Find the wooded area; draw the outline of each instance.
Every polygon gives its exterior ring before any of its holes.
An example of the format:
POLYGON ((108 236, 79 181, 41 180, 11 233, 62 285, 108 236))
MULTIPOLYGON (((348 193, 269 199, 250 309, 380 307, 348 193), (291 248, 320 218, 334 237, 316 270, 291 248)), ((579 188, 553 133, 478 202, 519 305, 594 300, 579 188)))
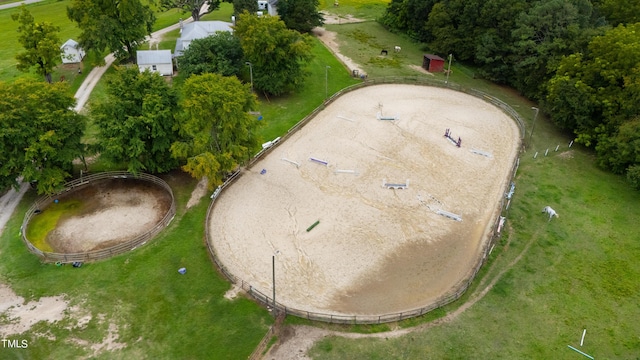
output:
POLYGON ((574 132, 577 142, 595 149, 600 166, 619 174, 625 174, 635 187, 640 187, 640 107, 639 103, 640 69, 640 3, 620 0, 547 0, 538 1, 518 0, 392 0, 381 20, 385 26, 408 34, 416 40, 428 44, 431 50, 442 55, 452 54, 454 59, 471 65, 477 69, 477 76, 513 87, 529 98, 540 103, 542 109, 558 127, 574 132))

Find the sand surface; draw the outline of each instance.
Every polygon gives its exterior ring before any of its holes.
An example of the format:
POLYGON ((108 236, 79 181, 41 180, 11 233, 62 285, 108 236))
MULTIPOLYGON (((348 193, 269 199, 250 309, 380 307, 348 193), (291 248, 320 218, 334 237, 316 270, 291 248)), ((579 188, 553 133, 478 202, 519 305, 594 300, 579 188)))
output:
MULTIPOLYGON (((107 248, 132 239, 149 231, 160 222, 167 212, 171 204, 171 196, 164 190, 158 186, 142 181, 113 179, 106 181, 98 181, 84 188, 69 194, 59 199, 61 205, 68 201, 80 201, 83 207, 81 214, 61 218, 55 229, 47 235, 47 242, 55 252, 66 253, 78 253, 107 248)), ((48 207, 54 207, 58 205, 53 203, 48 207)))
POLYGON ((272 257, 275 256, 276 298, 279 303, 301 310, 321 313, 378 315, 398 312, 428 305, 466 279, 477 262, 491 227, 499 214, 499 204, 508 185, 508 176, 519 147, 519 131, 516 124, 497 108, 472 96, 440 88, 406 85, 378 85, 364 88, 342 96, 243 175, 217 199, 210 221, 211 241, 220 259, 231 272, 268 296, 272 294, 272 257), (455 139, 463 139, 460 149, 442 135, 448 127, 455 139), (385 188, 382 183, 409 184, 405 190, 385 188), (438 214, 440 209, 462 217, 462 222, 438 214), (328 162, 327 166, 311 161, 311 157, 328 162), (397 119, 379 121, 376 114, 397 119), (319 220, 311 231, 306 230, 319 220))

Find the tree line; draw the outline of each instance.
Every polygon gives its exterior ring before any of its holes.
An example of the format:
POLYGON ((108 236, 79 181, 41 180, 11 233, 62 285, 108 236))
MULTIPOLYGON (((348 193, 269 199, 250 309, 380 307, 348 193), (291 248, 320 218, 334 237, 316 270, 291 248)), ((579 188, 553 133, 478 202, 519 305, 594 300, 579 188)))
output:
MULTIPOLYGON (((141 9, 130 0, 123 8, 112 7, 112 2, 88 1, 84 9, 73 8, 81 2, 73 1, 68 11, 70 17, 86 19, 87 13, 81 16, 77 12, 96 11, 91 17, 102 13, 103 31, 119 33, 123 39, 98 43, 81 36, 81 42, 93 50, 118 49, 121 61, 115 73, 106 79, 106 99, 91 104, 87 116, 72 111, 75 101, 66 84, 20 79, 12 83, 0 83, 0 189, 18 185, 20 177, 36 186, 39 194, 51 194, 59 190, 71 175, 74 160, 84 160, 86 155, 99 153, 102 158, 127 167, 128 171, 160 173, 180 167, 196 178, 207 178, 211 189, 221 183, 227 174, 249 159, 260 145, 256 130, 263 124, 251 113, 257 108, 256 90, 268 96, 277 96, 299 90, 308 74, 304 67, 312 57, 312 42, 310 36, 288 27, 281 18, 268 16, 259 17, 246 11, 239 14, 233 33, 220 32, 210 37, 193 41, 179 61, 180 80, 168 83, 160 75, 147 71, 141 73, 136 65, 126 64, 151 27, 146 21, 135 22, 137 30, 131 33, 113 30, 118 26, 128 27, 120 19, 131 19, 131 13, 141 9), (100 129, 90 143, 82 139, 89 120, 100 129), (249 82, 244 73, 248 63, 255 72, 249 82), (115 11, 99 11, 104 6, 115 11), (123 34, 131 34, 133 38, 124 39, 123 34), (113 16, 112 21, 106 21, 104 16, 113 16)), ((35 66, 39 74, 50 80, 46 73, 53 68, 39 66, 52 53, 59 58, 59 51, 40 51, 57 46, 56 27, 47 23, 37 23, 23 6, 15 16, 25 52, 18 55, 18 59, 37 59, 21 66, 27 70, 35 66)), ((87 22, 78 22, 83 34, 92 30, 87 22)), ((144 8, 136 20, 153 18, 144 8)), ((317 14, 317 0, 308 3, 317 14)), ((317 23, 317 18, 310 17, 306 24, 317 23)), ((314 11, 302 9, 309 15, 314 11)))
POLYGON ((625 174, 633 186, 640 189, 640 95, 640 2, 622 0, 392 0, 380 20, 382 24, 394 30, 404 32, 417 41, 425 43, 433 51, 445 55, 452 54, 456 60, 470 64, 477 69, 477 75, 494 82, 512 86, 527 97, 540 103, 540 107, 559 128, 574 132, 577 142, 596 150, 598 165, 618 174, 625 174))

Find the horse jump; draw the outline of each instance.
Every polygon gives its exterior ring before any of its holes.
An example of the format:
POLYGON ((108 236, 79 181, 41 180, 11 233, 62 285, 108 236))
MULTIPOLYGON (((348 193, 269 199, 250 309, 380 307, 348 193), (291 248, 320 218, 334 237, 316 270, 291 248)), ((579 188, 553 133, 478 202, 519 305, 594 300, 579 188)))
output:
POLYGON ((460 215, 456 214, 443 210, 438 210, 436 213, 439 215, 443 216, 456 221, 462 221, 462 219, 460 215))
POLYGON ((549 216, 549 220, 547 221, 551 221, 552 217, 556 217, 559 218, 559 214, 553 209, 549 206, 547 206, 542 209, 542 212, 548 214, 549 216))
POLYGON ((387 184, 386 179, 383 179, 382 184, 382 186, 387 188, 388 189, 401 189, 403 190, 408 188, 409 186, 409 181, 407 178, 406 183, 402 184, 396 183, 388 183, 387 184))
POLYGON ((383 116, 380 111, 376 114, 376 118, 379 120, 395 120, 399 119, 399 117, 398 115, 394 116, 383 116))
POLYGON ((312 157, 310 157, 309 160, 316 163, 326 166, 328 166, 328 161, 327 161, 312 157))
POLYGON ((445 137, 458 147, 461 147, 461 139, 462 138, 458 137, 457 141, 453 138, 452 133, 451 133, 449 128, 448 127, 445 131, 444 137, 445 137))

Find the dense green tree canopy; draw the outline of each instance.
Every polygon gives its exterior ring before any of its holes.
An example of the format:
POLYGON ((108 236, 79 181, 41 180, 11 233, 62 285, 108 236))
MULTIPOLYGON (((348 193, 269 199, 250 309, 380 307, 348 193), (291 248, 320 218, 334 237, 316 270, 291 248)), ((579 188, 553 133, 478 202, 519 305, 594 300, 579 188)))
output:
POLYGON ((246 58, 252 65, 253 70, 254 88, 269 94, 279 95, 291 92, 301 87, 307 75, 305 68, 306 63, 312 58, 312 40, 309 35, 300 33, 294 30, 287 29, 286 25, 278 17, 268 16, 258 17, 245 12, 239 16, 234 33, 239 39, 246 58))
POLYGON ((246 11, 250 14, 254 14, 255 15, 259 9, 258 4, 256 0, 232 0, 234 13, 238 15, 244 13, 242 12, 246 11))
POLYGON ((173 157, 185 163, 183 169, 194 177, 200 179, 207 176, 210 189, 221 184, 226 174, 234 170, 242 163, 248 160, 260 143, 255 131, 261 123, 252 115, 248 114, 256 107, 256 98, 248 84, 243 84, 235 77, 227 77, 217 74, 208 73, 201 75, 194 75, 187 79, 183 85, 180 104, 181 112, 176 125, 180 138, 170 147, 173 157))
POLYGON ((20 22, 17 30, 20 34, 18 39, 25 51, 17 54, 16 57, 18 70, 25 72, 29 72, 31 68, 35 66, 38 74, 42 76, 50 83, 52 82, 51 74, 56 65, 61 62, 61 58, 60 41, 58 36, 59 28, 47 22, 42 22, 36 23, 32 15, 27 9, 25 5, 22 5, 19 13, 12 14, 12 20, 20 22))
POLYGON ((575 131, 580 141, 587 145, 597 144, 598 134, 613 134, 619 125, 628 120, 640 115, 640 94, 640 24, 625 26, 621 25, 608 31, 604 35, 593 38, 584 54, 577 53, 563 59, 549 85, 548 106, 553 119, 559 126, 575 131))
POLYGON ((381 19, 381 23, 388 27, 400 30, 406 33, 411 37, 419 41, 426 42, 433 40, 432 36, 425 26, 432 8, 439 0, 391 0, 387 6, 387 10, 381 19))
POLYGON ((278 14, 288 28, 303 33, 310 33, 313 28, 320 26, 324 23, 324 19, 318 10, 319 0, 279 0, 277 6, 278 14))
POLYGON ((166 10, 171 9, 179 9, 190 14, 194 21, 199 21, 201 16, 205 14, 213 11, 219 8, 221 1, 219 0, 160 0, 159 4, 161 8, 166 10), (206 9, 201 15, 201 11, 204 5, 208 5, 206 9))
POLYGON ((193 40, 184 52, 182 56, 178 57, 178 67, 181 75, 187 77, 192 74, 215 73, 219 73, 225 76, 239 75, 241 68, 245 65, 243 52, 239 40, 229 32, 219 32, 216 34, 205 38, 193 40))
POLYGON ((549 82, 547 104, 552 120, 560 127, 572 130, 576 133, 578 141, 588 146, 595 146, 600 164, 617 173, 622 173, 640 164, 640 75, 640 23, 627 26, 621 25, 608 31, 604 35, 593 38, 584 54, 577 53, 562 59, 554 77, 549 82))
POLYGON ((73 160, 82 156, 84 147, 80 141, 85 128, 85 118, 74 111, 75 99, 69 94, 69 90, 64 83, 49 84, 27 79, 19 79, 11 84, 0 82, 0 189, 12 185, 18 187, 17 179, 21 176, 27 181, 37 182, 37 191, 41 194, 51 194, 61 189, 71 172, 73 160))
POLYGON ((640 2, 631 0, 599 0, 601 11, 611 25, 616 26, 620 24, 632 24, 640 22, 640 2))
POLYGON ((98 137, 100 155, 114 162, 127 164, 128 171, 134 173, 145 171, 154 173, 165 172, 176 167, 177 163, 170 155, 170 147, 177 138, 173 130, 174 122, 174 114, 177 110, 177 96, 174 91, 160 75, 146 71, 141 74, 135 66, 127 68, 118 68, 117 73, 107 78, 107 99, 91 107, 91 116, 100 130, 98 137))
POLYGON ((112 1, 92 0, 72 0, 67 12, 69 19, 77 23, 81 31, 79 41, 85 50, 101 52, 107 49, 115 54, 116 58, 124 60, 135 61, 135 52, 138 47, 151 32, 152 26, 155 21, 155 15, 148 5, 144 5, 138 0, 116 0, 112 1))
POLYGON ((581 35, 590 24, 592 9, 590 3, 581 1, 575 3, 567 0, 549 0, 537 3, 527 11, 521 13, 516 23, 513 33, 515 40, 514 48, 515 52, 514 63, 516 76, 515 86, 530 98, 539 99, 543 98, 545 94, 544 88, 546 83, 550 78, 560 59, 564 55, 569 55, 583 46, 581 35))

